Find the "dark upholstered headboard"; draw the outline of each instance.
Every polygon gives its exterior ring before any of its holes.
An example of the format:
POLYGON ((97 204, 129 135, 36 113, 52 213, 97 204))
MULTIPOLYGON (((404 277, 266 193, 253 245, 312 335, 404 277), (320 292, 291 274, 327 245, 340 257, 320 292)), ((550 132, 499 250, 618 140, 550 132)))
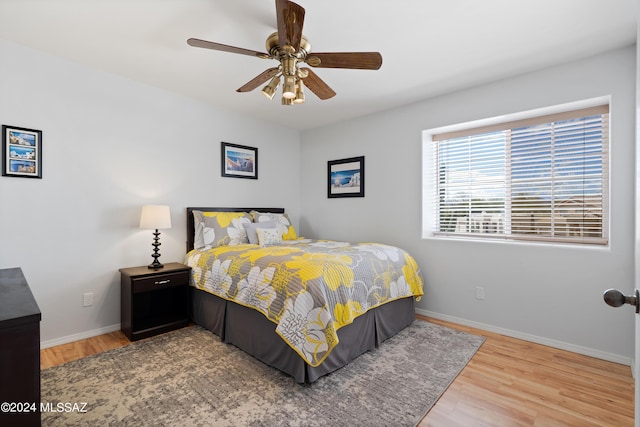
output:
POLYGON ((187 252, 191 251, 194 246, 194 237, 195 229, 193 211, 216 212, 249 212, 253 210, 261 212, 284 213, 286 209, 282 208, 245 208, 223 207, 187 207, 187 252))

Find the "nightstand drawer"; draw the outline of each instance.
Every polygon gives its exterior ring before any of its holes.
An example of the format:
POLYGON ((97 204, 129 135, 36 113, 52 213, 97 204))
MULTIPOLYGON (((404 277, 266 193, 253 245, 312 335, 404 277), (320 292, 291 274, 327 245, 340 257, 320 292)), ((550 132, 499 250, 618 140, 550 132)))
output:
POLYGON ((189 271, 180 271, 182 272, 170 273, 149 277, 133 278, 132 283, 132 292, 137 293, 163 289, 178 286, 183 286, 188 285, 190 273, 189 271))

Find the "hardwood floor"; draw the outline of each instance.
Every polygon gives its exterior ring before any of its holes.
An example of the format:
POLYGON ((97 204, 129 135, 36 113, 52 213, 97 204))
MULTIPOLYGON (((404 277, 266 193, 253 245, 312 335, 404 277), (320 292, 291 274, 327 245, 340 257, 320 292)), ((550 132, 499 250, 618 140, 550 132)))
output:
POLYGON ((106 334, 49 348, 41 350, 40 355, 40 364, 42 370, 50 367, 55 366, 91 355, 130 344, 130 342, 121 331, 117 331, 106 334))
POLYGON ((613 427, 634 426, 634 384, 630 367, 480 330, 432 319, 425 319, 435 323, 487 337, 484 344, 419 425, 430 426, 462 427, 477 426, 609 426, 613 427))
MULTIPOLYGON (((488 332, 430 318, 417 316, 421 319, 486 337, 486 341, 465 368, 422 421, 419 427, 526 426, 576 426, 621 427, 634 425, 634 384, 629 367, 488 332)), ((41 350, 41 368, 43 369, 130 343, 120 331, 107 334, 51 348, 41 350)))

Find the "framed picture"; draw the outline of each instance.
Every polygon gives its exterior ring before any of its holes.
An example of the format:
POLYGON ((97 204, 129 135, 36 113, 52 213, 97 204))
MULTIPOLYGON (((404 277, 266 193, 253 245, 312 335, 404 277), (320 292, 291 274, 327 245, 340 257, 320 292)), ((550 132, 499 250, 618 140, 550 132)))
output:
POLYGON ((14 126, 2 125, 2 150, 3 154, 2 171, 2 176, 7 176, 33 178, 42 178, 42 131, 16 127, 14 126))
POLYGON ((258 150, 257 148, 221 142, 221 171, 223 177, 230 177, 256 179, 258 178, 258 150))
POLYGON ((364 156, 356 157, 332 161, 328 161, 328 198, 351 197, 364 197, 364 186, 365 182, 364 167, 364 156))

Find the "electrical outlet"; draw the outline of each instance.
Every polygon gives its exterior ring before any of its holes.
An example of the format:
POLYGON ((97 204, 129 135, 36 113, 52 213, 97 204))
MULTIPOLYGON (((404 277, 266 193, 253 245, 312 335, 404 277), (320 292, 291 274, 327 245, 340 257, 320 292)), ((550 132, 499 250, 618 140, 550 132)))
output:
POLYGON ((83 307, 93 306, 93 300, 94 294, 92 293, 84 293, 83 296, 83 307))
POLYGON ((475 290, 475 295, 476 299, 480 300, 484 300, 485 298, 485 291, 483 287, 476 287, 475 290))

